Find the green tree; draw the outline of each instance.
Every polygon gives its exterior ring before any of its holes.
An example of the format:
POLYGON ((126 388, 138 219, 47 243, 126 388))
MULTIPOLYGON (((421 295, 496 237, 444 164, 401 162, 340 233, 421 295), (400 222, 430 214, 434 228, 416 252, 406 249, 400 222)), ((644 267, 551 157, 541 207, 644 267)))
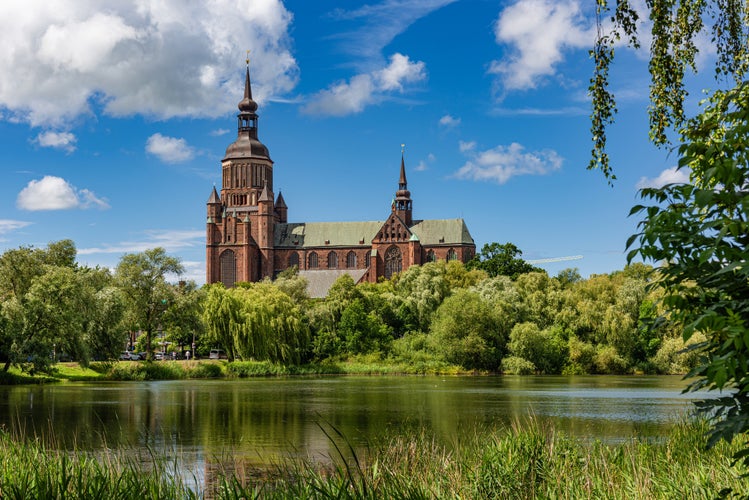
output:
POLYGON ((544 271, 530 264, 521 258, 522 252, 518 247, 511 243, 506 243, 502 244, 494 242, 485 244, 480 251, 467 265, 467 269, 477 269, 485 271, 491 277, 502 275, 507 276, 514 280, 521 274, 532 272, 542 272, 544 271))
MULTIPOLYGON (((729 439, 749 431, 749 275, 747 244, 749 240, 749 194, 747 190, 749 175, 749 144, 746 139, 749 120, 749 84, 743 82, 734 89, 713 93, 701 114, 690 120, 682 132, 682 144, 679 149, 679 168, 691 169, 690 183, 668 185, 662 188, 641 190, 641 197, 652 204, 634 207, 631 213, 644 215, 637 233, 630 238, 627 246, 635 246, 628 255, 629 260, 638 255, 657 264, 654 284, 663 290, 662 302, 667 312, 667 320, 683 327, 683 339, 685 343, 699 332, 706 338, 693 347, 704 354, 703 361, 690 374, 698 378, 689 386, 694 390, 706 388, 724 391, 722 397, 702 401, 701 408, 714 418, 709 445, 722 438, 729 439)), ((749 465, 749 447, 736 456, 749 465)))
MULTIPOLYGON (((712 44, 717 55, 715 67, 715 79, 732 79, 738 86, 745 78, 749 57, 747 41, 749 37, 749 3, 729 0, 652 0, 645 3, 652 26, 649 34, 651 38, 649 70, 651 78, 649 115, 651 140, 657 145, 669 144, 667 132, 672 129, 679 129, 686 121, 684 102, 688 95, 684 82, 688 71, 696 72, 697 39, 703 32, 706 20, 711 22, 712 44)), ((639 48, 637 36, 639 16, 630 0, 597 0, 598 33, 594 49, 590 52, 596 66, 588 90, 592 98, 591 131, 593 146, 589 169, 599 168, 610 183, 616 178, 610 165, 606 149, 606 130, 613 123, 616 110, 616 99, 609 87, 609 70, 614 61, 615 47, 621 44, 622 37, 632 47, 639 48)))
POLYGON ((192 350, 193 341, 197 344, 201 342, 203 336, 204 326, 202 319, 202 308, 206 293, 203 288, 198 288, 194 281, 182 282, 172 286, 172 293, 169 306, 164 312, 161 319, 163 328, 166 333, 166 340, 171 343, 172 347, 175 351, 181 351, 186 348, 192 350))
POLYGON ((7 371, 12 364, 20 365, 29 361, 34 370, 47 370, 58 345, 68 353, 82 356, 85 362, 86 355, 82 348, 80 330, 75 331, 74 324, 83 322, 85 318, 83 295, 84 290, 76 274, 75 245, 70 239, 49 243, 46 249, 23 247, 9 250, 0 255, 0 359, 4 364, 3 370, 7 371))
POLYGON ((505 350, 506 338, 503 333, 503 329, 491 306, 477 294, 463 289, 458 289, 441 304, 435 313, 430 332, 433 350, 441 355, 444 360, 471 369, 497 370, 505 350))
POLYGON ((344 341, 347 352, 353 354, 363 354, 378 351, 382 352, 387 350, 393 339, 389 328, 374 313, 366 311, 360 299, 356 299, 346 307, 342 314, 338 329, 339 335, 344 341))
POLYGON ((206 294, 201 317, 205 328, 206 340, 214 346, 223 348, 227 355, 229 361, 233 361, 235 357, 234 339, 232 326, 240 321, 239 317, 241 306, 238 295, 230 293, 221 282, 207 286, 206 294))
POLYGON ((126 298, 127 309, 126 310, 127 320, 131 328, 143 330, 146 335, 146 346, 147 360, 153 360, 153 333, 161 323, 161 316, 169 306, 169 300, 173 297, 173 292, 167 281, 168 275, 181 275, 185 270, 178 258, 168 256, 163 248, 158 247, 143 252, 126 254, 122 256, 115 272, 115 277, 117 285, 123 292, 126 298))

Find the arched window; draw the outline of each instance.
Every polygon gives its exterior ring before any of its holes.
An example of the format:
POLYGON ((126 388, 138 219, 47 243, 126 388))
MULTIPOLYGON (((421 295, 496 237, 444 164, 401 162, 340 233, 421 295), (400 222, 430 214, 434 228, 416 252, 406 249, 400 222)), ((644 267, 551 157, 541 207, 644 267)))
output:
POLYGON ((436 260, 435 252, 433 250, 429 250, 426 254, 426 262, 435 262, 436 260))
POLYGON ((402 268, 402 255, 400 250, 395 246, 391 246, 387 251, 385 255, 385 278, 389 279, 395 274, 401 272, 402 268))
POLYGON ((347 255, 346 264, 347 268, 356 268, 357 264, 357 257, 355 252, 354 251, 350 251, 347 255))
POLYGON ((290 255, 288 263, 289 268, 290 267, 294 267, 295 265, 298 269, 299 267, 299 257, 298 253, 294 252, 290 255))
POLYGON ((457 260, 457 254, 454 249, 451 248, 448 252, 447 255, 447 261, 450 261, 457 260))
POLYGON ((473 253, 471 249, 466 249, 464 253, 464 263, 468 263, 473 257, 473 253))
POLYGON ((338 265, 338 258, 337 254, 333 251, 330 251, 327 257, 328 265, 328 269, 337 269, 338 265))
POLYGON ((309 265, 308 266, 309 269, 314 269, 318 268, 318 256, 316 252, 312 252, 309 254, 308 261, 309 265))
POLYGON ((235 253, 231 250, 226 250, 221 254, 219 259, 220 275, 220 281, 228 288, 234 285, 236 281, 236 262, 235 253))
POLYGON ((370 267, 371 263, 371 251, 367 251, 365 254, 365 267, 368 268, 370 267))

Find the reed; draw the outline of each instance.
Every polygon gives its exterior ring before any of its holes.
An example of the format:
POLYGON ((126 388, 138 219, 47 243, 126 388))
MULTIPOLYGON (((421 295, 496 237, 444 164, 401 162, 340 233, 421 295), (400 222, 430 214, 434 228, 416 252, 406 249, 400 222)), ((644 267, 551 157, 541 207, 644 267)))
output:
POLYGON ((743 444, 721 443, 708 451, 704 445, 705 422, 685 421, 676 425, 668 438, 657 440, 633 439, 621 444, 587 443, 570 438, 538 420, 532 419, 495 430, 484 429, 461 434, 449 445, 439 444, 424 429, 379 439, 363 451, 355 451, 345 436, 329 425, 323 429, 336 452, 327 462, 293 459, 251 470, 239 463, 217 471, 208 485, 196 485, 195 477, 185 478, 176 460, 170 461, 149 450, 144 457, 125 449, 98 453, 57 451, 53 443, 0 433, 0 498, 76 498, 247 499, 254 498, 285 499, 297 498, 378 499, 382 498, 409 499, 459 498, 470 499, 664 499, 745 498, 749 493, 749 484, 742 475, 746 471, 732 466, 732 456, 743 444))

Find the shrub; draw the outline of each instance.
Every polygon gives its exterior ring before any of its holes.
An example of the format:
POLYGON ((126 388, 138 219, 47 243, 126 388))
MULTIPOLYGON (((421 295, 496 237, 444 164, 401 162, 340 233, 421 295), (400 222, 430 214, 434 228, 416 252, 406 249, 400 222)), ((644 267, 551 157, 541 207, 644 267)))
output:
POLYGON ((536 367, 532 362, 520 357, 514 356, 510 356, 502 359, 501 366, 502 372, 507 374, 524 375, 532 374, 536 372, 536 367))

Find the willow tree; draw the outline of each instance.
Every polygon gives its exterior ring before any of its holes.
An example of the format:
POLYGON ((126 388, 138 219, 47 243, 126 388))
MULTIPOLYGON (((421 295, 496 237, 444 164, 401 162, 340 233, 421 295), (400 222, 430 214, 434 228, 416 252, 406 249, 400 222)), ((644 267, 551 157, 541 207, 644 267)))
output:
POLYGON ((286 364, 299 364, 309 346, 309 333, 299 306, 285 293, 271 283, 264 282, 226 290, 219 286, 212 286, 207 294, 203 315, 207 337, 225 348, 230 359, 236 357, 247 360, 265 360, 286 364))
MULTIPOLYGON (((650 77, 649 133, 651 141, 658 146, 668 145, 668 130, 679 130, 688 120, 684 106, 688 93, 685 84, 685 78, 689 72, 697 72, 696 60, 699 50, 698 38, 708 29, 716 56, 714 71, 716 80, 728 82, 730 86, 737 85, 745 78, 749 56, 749 3, 741 0, 646 0, 647 13, 652 24, 649 67, 650 77)), ((589 169, 600 169, 610 183, 616 178, 606 153, 607 129, 613 122, 617 110, 615 97, 609 86, 609 70, 614 62, 615 48, 623 43, 635 48, 641 47, 637 32, 641 27, 639 15, 630 0, 596 0, 598 35, 591 55, 596 66, 588 88, 592 99, 591 128, 593 146, 589 169)))

